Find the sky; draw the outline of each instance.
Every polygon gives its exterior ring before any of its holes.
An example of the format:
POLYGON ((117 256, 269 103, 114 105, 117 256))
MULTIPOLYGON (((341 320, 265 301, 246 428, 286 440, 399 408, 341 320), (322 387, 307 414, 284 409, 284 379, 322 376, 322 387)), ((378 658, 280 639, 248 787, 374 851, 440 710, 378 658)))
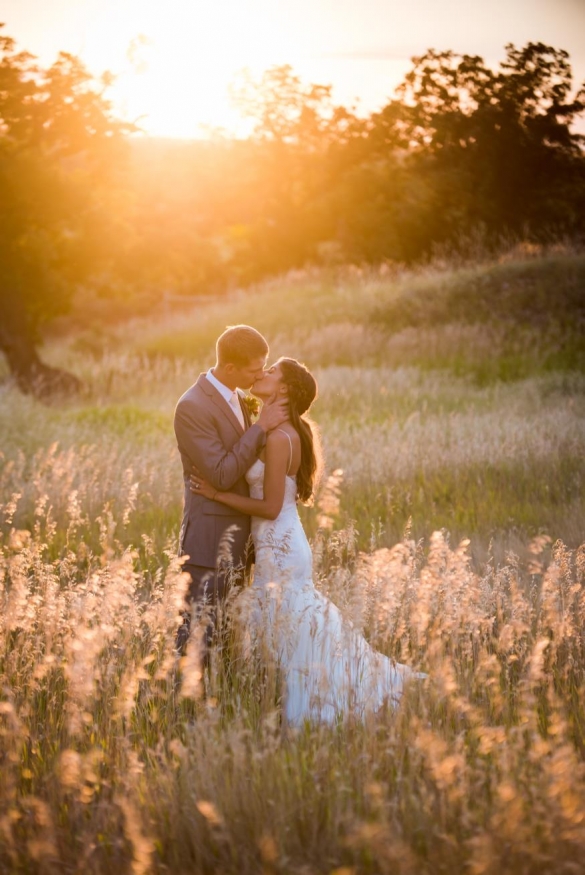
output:
POLYGON ((233 133, 244 133, 244 126, 229 99, 229 85, 244 67, 256 75, 274 64, 290 64, 303 81, 332 85, 334 100, 364 114, 383 107, 410 66, 410 58, 432 47, 480 55, 494 68, 503 59, 508 41, 520 46, 529 41, 540 41, 569 52, 577 86, 585 81, 585 0, 347 0, 0 0, 0 21, 19 46, 37 55, 43 64, 52 63, 60 49, 78 55, 96 76, 109 69, 117 78, 110 95, 118 112, 139 123, 145 132, 155 135, 187 138, 201 136, 205 126, 221 127, 233 133))

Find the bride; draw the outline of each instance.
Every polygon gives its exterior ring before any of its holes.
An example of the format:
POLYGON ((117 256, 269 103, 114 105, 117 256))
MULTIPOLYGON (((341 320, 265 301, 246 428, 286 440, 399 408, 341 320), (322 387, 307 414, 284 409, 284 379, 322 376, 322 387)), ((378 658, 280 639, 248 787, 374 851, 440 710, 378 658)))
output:
POLYGON ((330 723, 352 714, 361 717, 387 704, 394 705, 399 701, 405 680, 410 677, 425 677, 375 651, 341 614, 337 607, 314 587, 312 575, 312 553, 297 511, 297 501, 308 502, 312 498, 321 465, 317 434, 306 414, 317 395, 317 383, 306 367, 293 359, 281 358, 252 386, 252 393, 263 401, 275 396, 288 400, 288 419, 282 427, 268 433, 263 459, 259 458, 245 474, 250 487, 250 497, 218 491, 200 476, 192 475, 192 487, 205 496, 252 517, 252 535, 255 551, 255 567, 252 587, 248 591, 253 606, 247 619, 254 636, 266 640, 284 678, 284 713, 289 724, 300 725, 305 719, 330 723))

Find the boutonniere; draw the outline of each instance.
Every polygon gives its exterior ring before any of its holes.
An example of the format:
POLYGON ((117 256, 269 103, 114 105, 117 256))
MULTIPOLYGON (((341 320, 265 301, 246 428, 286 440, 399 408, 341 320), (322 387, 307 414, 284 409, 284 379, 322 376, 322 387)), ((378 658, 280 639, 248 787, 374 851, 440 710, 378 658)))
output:
POLYGON ((240 401, 247 411, 251 422, 254 422, 258 416, 260 411, 260 403, 258 399, 252 395, 248 394, 240 396, 240 401))

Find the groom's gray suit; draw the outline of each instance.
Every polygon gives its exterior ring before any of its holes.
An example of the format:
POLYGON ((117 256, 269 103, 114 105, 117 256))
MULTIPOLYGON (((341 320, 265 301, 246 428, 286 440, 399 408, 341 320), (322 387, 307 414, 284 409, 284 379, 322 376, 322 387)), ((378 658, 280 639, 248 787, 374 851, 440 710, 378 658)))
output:
POLYGON ((182 462, 185 486, 183 519, 180 535, 179 554, 188 556, 184 569, 191 574, 190 600, 201 599, 206 585, 209 591, 213 582, 212 599, 223 596, 224 581, 220 566, 225 564, 222 558, 225 543, 230 552, 232 565, 237 568, 245 565, 247 544, 250 532, 250 517, 236 512, 225 505, 191 492, 189 479, 194 465, 217 490, 234 492, 245 496, 250 495, 244 474, 256 459, 265 442, 265 433, 259 425, 250 425, 247 409, 242 405, 246 429, 242 428, 234 411, 205 375, 201 374, 195 384, 185 392, 177 404, 174 420, 174 427, 182 462), (226 532, 231 528, 231 533, 227 537, 232 543, 226 542, 226 532))

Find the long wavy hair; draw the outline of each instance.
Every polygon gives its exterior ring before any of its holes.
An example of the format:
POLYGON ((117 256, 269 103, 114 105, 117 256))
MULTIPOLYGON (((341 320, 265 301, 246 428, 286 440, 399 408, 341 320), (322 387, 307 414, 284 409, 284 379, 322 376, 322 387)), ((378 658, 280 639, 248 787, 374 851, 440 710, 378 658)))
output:
POLYGON ((283 383, 287 385, 290 417, 291 423, 299 435, 301 444, 301 461, 297 476, 297 498, 304 503, 311 503, 322 471, 322 454, 319 433, 315 424, 307 414, 318 393, 317 382, 309 370, 295 359, 282 357, 277 362, 281 370, 283 383))

